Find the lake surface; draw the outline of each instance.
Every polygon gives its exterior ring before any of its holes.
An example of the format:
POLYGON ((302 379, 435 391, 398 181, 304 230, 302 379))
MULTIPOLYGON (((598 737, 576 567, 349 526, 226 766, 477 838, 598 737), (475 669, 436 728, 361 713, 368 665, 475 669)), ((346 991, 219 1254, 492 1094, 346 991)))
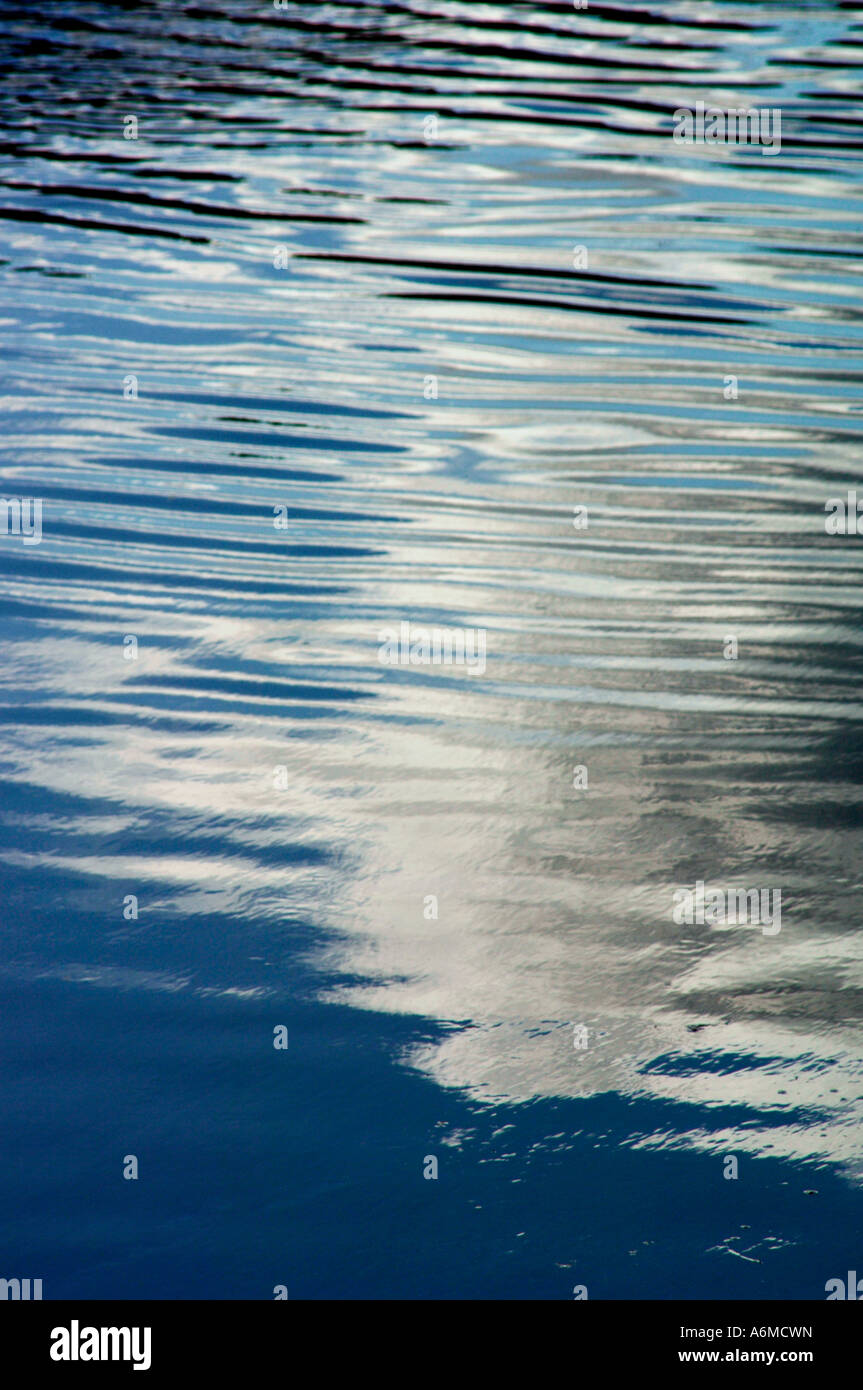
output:
POLYGON ((105 3, 2 8, 3 497, 42 501, 42 539, 0 534, 0 1067, 0 1276, 42 1277, 45 1297, 200 1298, 427 1298, 814 1298, 861 1262, 863 646, 860 538, 825 531, 825 505, 861 484, 862 6, 838 3, 466 4, 105 3), (782 148, 677 144, 672 113, 699 102, 781 109, 782 148), (673 919, 674 892, 700 884, 781 894, 781 928, 673 919), (402 623, 484 636, 482 664, 385 663, 380 646, 402 623))

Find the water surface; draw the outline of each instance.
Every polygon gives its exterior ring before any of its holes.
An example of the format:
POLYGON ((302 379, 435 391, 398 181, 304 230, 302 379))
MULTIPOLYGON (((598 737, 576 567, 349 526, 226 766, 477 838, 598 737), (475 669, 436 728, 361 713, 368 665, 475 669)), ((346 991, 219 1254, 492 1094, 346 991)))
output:
POLYGON ((824 503, 860 483, 863 7, 841 3, 484 4, 429 0, 306 5, 47 2, 2 9, 3 496, 43 498, 42 543, 0 536, 3 688, 0 718, 1 1275, 43 1277, 46 1297, 270 1298, 276 1284, 298 1297, 572 1298, 718 1297, 823 1298, 825 1281, 859 1266, 863 988, 859 916, 862 768, 860 540, 825 534, 824 503), (673 111, 700 101, 781 108, 782 150, 688 147, 672 141, 673 111), (672 893, 694 883, 782 889, 781 933, 672 923, 672 893), (380 632, 400 623, 486 631, 486 668, 382 665, 380 632))

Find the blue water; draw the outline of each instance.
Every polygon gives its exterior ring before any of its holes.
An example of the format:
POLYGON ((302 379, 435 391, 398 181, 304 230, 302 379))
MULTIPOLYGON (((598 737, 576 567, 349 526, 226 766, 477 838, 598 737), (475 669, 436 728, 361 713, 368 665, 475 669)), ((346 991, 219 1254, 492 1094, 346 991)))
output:
POLYGON ((827 499, 861 489, 862 5, 645 0, 640 4, 294 3, 45 3, 1 6, 3 497, 42 500, 41 541, 0 533, 0 1136, 0 1277, 43 1278, 45 1298, 325 1298, 697 1298, 824 1298, 826 1281, 861 1265, 863 962, 859 906, 863 785, 863 554, 858 537, 825 532, 827 499), (672 113, 696 103, 781 109, 782 149, 678 145, 672 113), (672 921, 672 894, 695 883, 782 891, 781 931, 672 921), (381 633, 402 623, 486 633, 486 667, 382 664, 381 633))

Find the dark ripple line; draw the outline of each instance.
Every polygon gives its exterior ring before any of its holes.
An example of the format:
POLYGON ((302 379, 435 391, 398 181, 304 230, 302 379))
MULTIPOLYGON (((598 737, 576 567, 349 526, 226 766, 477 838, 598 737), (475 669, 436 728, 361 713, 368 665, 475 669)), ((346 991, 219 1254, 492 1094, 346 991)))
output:
POLYGON ((133 236, 154 237, 198 244, 211 244, 211 238, 187 233, 182 233, 162 228, 71 217, 63 214, 22 208, 0 208, 0 220, 8 220, 39 224, 51 224, 72 227, 80 230, 103 231, 110 231, 133 236))
MULTIPOLYGON (((207 551, 212 553, 235 552, 273 559, 308 559, 379 558, 386 553, 379 548, 345 545, 303 544, 292 542, 266 544, 249 540, 236 541, 220 536, 193 536, 186 534, 132 530, 125 525, 107 526, 51 520, 51 534, 71 536, 80 539, 96 539, 149 546, 155 549, 162 548, 207 551)), ((272 520, 262 513, 262 521, 272 520)))
POLYGON ((161 197, 137 191, 111 188, 96 188, 73 184, 49 185, 22 181, 0 180, 0 185, 18 191, 37 191, 42 197, 59 195, 87 200, 112 201, 189 212, 195 215, 215 218, 296 222, 347 223, 365 224, 366 219, 356 216, 335 214, 290 212, 285 214, 161 197))
POLYGON ((155 589, 164 589, 176 594, 188 590, 203 590, 209 596, 216 592, 240 596, 251 594, 274 597, 295 596, 304 598, 347 597, 353 593, 349 586, 325 582, 305 583, 297 581, 262 581, 246 573, 232 577, 167 569, 164 564, 160 568, 149 570, 138 567, 132 573, 127 565, 114 566, 86 561, 61 561, 41 555, 26 559, 8 558, 4 555, 0 564, 0 573, 24 575, 35 580, 37 570, 41 583, 68 579, 76 582, 103 583, 113 588, 136 588, 145 593, 155 589))

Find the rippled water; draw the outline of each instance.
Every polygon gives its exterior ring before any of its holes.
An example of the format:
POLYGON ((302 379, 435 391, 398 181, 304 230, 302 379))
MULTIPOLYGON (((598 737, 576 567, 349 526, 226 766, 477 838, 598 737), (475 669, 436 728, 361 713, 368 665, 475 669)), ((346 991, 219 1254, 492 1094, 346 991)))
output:
POLYGON ((54 3, 2 10, 3 496, 43 499, 42 543, 1 535, 2 667, 0 1275, 44 1277, 46 1296, 269 1298, 280 1283, 295 1297, 573 1297, 808 1297, 859 1262, 861 1151, 861 550, 858 538, 825 533, 825 503, 860 483, 863 7, 652 0, 636 5, 400 3, 54 3), (782 109, 781 150, 677 145, 672 113, 697 101, 782 109), (696 884, 782 890, 781 932, 672 922, 672 893, 696 884), (486 632, 486 667, 381 664, 381 633, 402 623, 486 632))

